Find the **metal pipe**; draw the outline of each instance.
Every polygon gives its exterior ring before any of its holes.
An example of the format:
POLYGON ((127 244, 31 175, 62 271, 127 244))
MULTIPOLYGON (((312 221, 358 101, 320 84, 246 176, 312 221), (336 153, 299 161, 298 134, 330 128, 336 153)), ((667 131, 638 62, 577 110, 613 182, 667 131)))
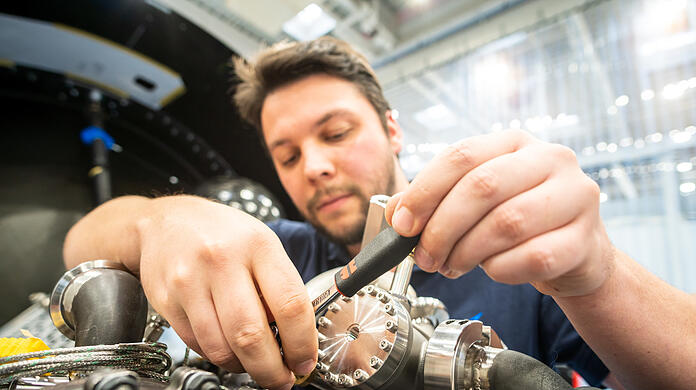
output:
POLYGON ((140 342, 143 338, 148 312, 147 300, 138 279, 127 271, 121 264, 98 260, 79 265, 66 273, 56 286, 51 296, 50 311, 53 322, 64 335, 75 340, 75 346, 140 342))

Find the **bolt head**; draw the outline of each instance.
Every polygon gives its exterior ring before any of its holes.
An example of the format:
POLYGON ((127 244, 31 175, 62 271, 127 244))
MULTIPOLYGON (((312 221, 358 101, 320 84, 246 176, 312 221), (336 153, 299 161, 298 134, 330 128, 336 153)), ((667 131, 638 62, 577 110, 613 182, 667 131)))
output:
POLYGON ((389 351, 391 349, 392 345, 392 343, 385 339, 382 339, 379 344, 379 348, 385 351, 389 351))
POLYGON ((323 316, 317 320, 318 325, 322 327, 328 327, 330 324, 331 326, 331 321, 327 318, 323 316))
POLYGON ((362 382, 368 379, 370 377, 369 376, 366 371, 365 371, 361 369, 356 369, 353 374, 353 378, 358 381, 361 382, 362 382))

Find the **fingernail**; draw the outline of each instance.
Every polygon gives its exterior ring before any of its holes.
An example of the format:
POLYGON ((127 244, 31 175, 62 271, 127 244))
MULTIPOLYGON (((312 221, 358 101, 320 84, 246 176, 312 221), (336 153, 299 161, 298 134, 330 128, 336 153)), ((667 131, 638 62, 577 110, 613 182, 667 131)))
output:
POLYGON ((315 368, 316 364, 314 360, 310 359, 303 362, 297 365, 294 371, 294 373, 300 376, 304 376, 308 374, 315 368))
POLYGON ((411 232, 414 223, 414 219, 413 215, 408 208, 404 207, 400 207, 395 213, 392 219, 392 225, 394 229, 398 232, 403 234, 407 234, 411 232))
POLYGON ((434 261, 427 251, 420 246, 417 246, 414 254, 415 258, 415 262, 416 262, 422 270, 433 272, 434 261))

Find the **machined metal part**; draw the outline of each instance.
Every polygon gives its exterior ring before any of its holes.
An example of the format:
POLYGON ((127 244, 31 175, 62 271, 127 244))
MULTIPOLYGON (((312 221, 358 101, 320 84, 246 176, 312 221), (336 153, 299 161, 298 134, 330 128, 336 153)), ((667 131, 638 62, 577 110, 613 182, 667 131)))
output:
POLYGON ((165 390, 220 390, 220 382, 217 376, 210 372, 194 368, 192 367, 182 366, 173 371, 171 376, 170 383, 165 390))
POLYGON ((120 264, 102 260, 97 260, 82 264, 68 271, 57 284, 51 296, 50 309, 53 322, 66 336, 75 340, 75 346, 129 343, 142 342, 147 320, 148 308, 146 297, 138 279, 129 272, 120 264))
POLYGON ((89 376, 83 386, 83 390, 138 390, 138 375, 134 372, 122 369, 104 369, 96 371, 89 376))
POLYGON ((99 269, 112 269, 128 271, 122 264, 105 260, 93 260, 95 261, 85 262, 75 267, 64 274, 55 286, 50 298, 49 309, 52 320, 57 329, 67 337, 74 340, 75 336, 75 330, 73 324, 69 323, 64 316, 63 309, 64 302, 63 301, 66 290, 74 283, 80 283, 85 278, 81 276, 92 270, 99 269))
POLYGON ((415 299, 411 299, 410 313, 412 325, 425 336, 428 338, 432 335, 436 327, 441 323, 449 319, 449 314, 444 304, 438 299, 430 297, 418 297, 415 299))
POLYGON ((8 390, 41 390, 47 387, 54 387, 58 385, 67 383, 71 380, 65 376, 34 376, 30 377, 22 377, 15 380, 9 384, 8 390))
POLYGON ((319 319, 320 351, 315 378, 312 384, 322 388, 363 388, 376 389, 388 382, 403 368, 404 362, 410 358, 407 353, 411 337, 410 319, 405 308, 397 302, 389 299, 389 293, 375 286, 367 286, 361 290, 362 294, 357 294, 350 300, 338 300, 334 303, 341 308, 335 311, 327 310, 319 319), (387 297, 386 304, 376 296, 387 297), (385 326, 389 322, 391 327, 385 326))
POLYGON ((157 342, 160 338, 164 332, 164 328, 170 327, 170 324, 162 316, 155 312, 151 309, 148 315, 148 321, 145 330, 143 338, 143 342, 157 342))
POLYGON ((365 226, 361 243, 361 248, 366 246, 366 244, 373 240, 375 236, 388 226, 384 214, 386 205, 391 196, 378 194, 371 196, 365 226))
POLYGON ((389 291, 393 294, 400 296, 406 296, 407 294, 411 276, 414 264, 413 251, 397 266, 394 272, 393 277, 389 291))
POLYGON ((495 338, 484 336, 483 325, 480 321, 462 320, 447 320, 439 325, 429 340, 425 355, 424 368, 424 384, 426 389, 455 389, 459 390, 478 389, 487 389, 487 375, 490 364, 487 359, 493 359, 497 352, 504 350, 502 343, 495 341, 496 345, 489 345, 491 339, 500 341, 496 334, 495 338))

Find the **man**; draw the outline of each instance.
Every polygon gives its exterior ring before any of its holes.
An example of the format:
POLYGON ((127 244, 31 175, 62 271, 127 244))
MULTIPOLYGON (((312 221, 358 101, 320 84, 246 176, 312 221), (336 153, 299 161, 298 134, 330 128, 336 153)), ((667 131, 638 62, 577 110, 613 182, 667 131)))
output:
POLYGON ((64 254, 67 267, 99 257, 120 261, 140 278, 148 298, 188 345, 215 363, 229 369, 248 371, 260 385, 273 388, 290 387, 294 374, 310 373, 316 362, 317 338, 311 305, 302 281, 328 268, 341 265, 358 252, 369 196, 376 193, 396 194, 388 205, 387 218, 401 235, 422 234, 416 253, 417 266, 428 272, 438 271, 449 278, 416 270, 411 281, 419 294, 443 299, 455 319, 478 315, 497 330, 507 345, 547 362, 568 361, 592 381, 600 382, 608 371, 574 331, 559 306, 611 370, 633 388, 684 387, 696 382, 694 370, 682 370, 678 367, 696 367, 693 328, 696 312, 694 299, 658 280, 611 245, 598 214, 598 186, 582 173, 570 149, 537 141, 522 131, 480 136, 461 141, 441 153, 409 185, 396 160, 402 146, 402 133, 366 60, 343 43, 326 37, 312 42, 277 45, 261 53, 254 64, 236 63, 241 81, 234 98, 243 117, 258 129, 283 186, 310 224, 282 221, 266 226, 240 211, 195 197, 177 196, 154 199, 123 197, 100 206, 75 225, 66 238, 64 254), (267 324, 272 318, 277 322, 285 353, 284 362, 267 324), (671 326, 668 338, 663 323, 671 326))

